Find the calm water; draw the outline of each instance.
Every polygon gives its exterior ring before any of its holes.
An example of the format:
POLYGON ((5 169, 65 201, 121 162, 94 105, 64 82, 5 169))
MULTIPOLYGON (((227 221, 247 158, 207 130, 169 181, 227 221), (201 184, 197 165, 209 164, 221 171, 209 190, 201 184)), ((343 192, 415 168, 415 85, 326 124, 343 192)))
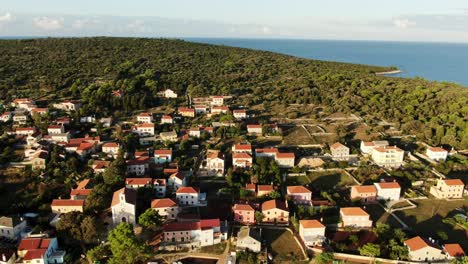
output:
POLYGON ((268 39, 223 39, 191 38, 187 41, 191 41, 271 51, 295 56, 299 57, 331 61, 347 62, 363 64, 387 66, 396 66, 404 72, 396 76, 407 77, 414 77, 418 76, 431 80, 455 82, 468 87, 468 44, 436 43, 415 43, 393 42, 367 41, 339 41, 317 40, 290 40, 268 39))

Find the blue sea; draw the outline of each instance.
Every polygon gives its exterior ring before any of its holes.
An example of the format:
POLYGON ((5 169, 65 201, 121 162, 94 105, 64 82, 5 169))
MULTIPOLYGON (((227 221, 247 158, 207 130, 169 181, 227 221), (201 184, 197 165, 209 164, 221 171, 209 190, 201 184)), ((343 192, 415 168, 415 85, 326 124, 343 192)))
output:
POLYGON ((304 58, 333 61, 384 66, 396 66, 403 72, 393 76, 406 77, 421 77, 430 80, 452 82, 468 87, 468 44, 444 43, 402 42, 362 41, 309 40, 275 39, 238 39, 216 38, 188 38, 187 41, 247 48, 281 53, 304 58))

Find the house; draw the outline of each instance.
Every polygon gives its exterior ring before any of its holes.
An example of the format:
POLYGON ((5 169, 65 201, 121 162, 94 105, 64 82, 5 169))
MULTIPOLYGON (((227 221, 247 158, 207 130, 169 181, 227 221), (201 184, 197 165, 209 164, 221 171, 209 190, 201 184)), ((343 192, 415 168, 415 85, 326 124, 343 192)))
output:
POLYGON ((8 121, 12 120, 12 116, 13 116, 11 112, 5 112, 1 114, 0 117, 0 121, 4 122, 8 122, 8 121))
POLYGON ((102 152, 107 154, 109 156, 115 157, 117 156, 119 152, 120 146, 118 143, 113 142, 110 142, 103 144, 102 148, 102 152))
POLYGON ((168 186, 174 191, 176 191, 181 187, 187 186, 187 179, 183 173, 181 172, 177 172, 172 174, 171 174, 168 179, 168 186))
POLYGON ((98 160, 94 160, 91 166, 95 174, 96 173, 102 173, 110 166, 110 162, 108 161, 98 160))
POLYGON ((390 201, 395 201, 400 199, 401 189, 400 185, 396 182, 382 182, 378 183, 374 183, 375 186, 377 190, 377 199, 381 200, 390 201))
POLYGON ((92 190, 91 185, 91 181, 90 179, 86 179, 82 181, 81 181, 76 188, 71 190, 70 194, 71 200, 86 200, 86 199, 90 194, 92 190))
POLYGON ((242 109, 238 110, 233 110, 233 114, 234 118, 236 118, 238 120, 246 119, 247 117, 247 111, 242 109))
POLYGON ((253 163, 253 159, 251 155, 247 153, 243 152, 239 153, 233 153, 232 155, 232 159, 233 167, 236 168, 249 168, 251 167, 253 163))
POLYGON ((15 99, 11 104, 11 106, 19 108, 29 109, 27 108, 35 107, 35 101, 31 99, 27 98, 17 98, 19 99, 15 99))
POLYGON ((236 250, 239 251, 246 251, 258 253, 261 251, 261 245, 262 241, 260 233, 257 229, 251 228, 246 226, 242 226, 244 227, 241 227, 237 235, 236 250))
POLYGON ((176 142, 178 141, 178 137, 176 132, 175 131, 172 131, 168 132, 161 132, 160 135, 161 140, 166 141, 176 142))
POLYGON ((47 133, 50 134, 58 134, 65 133, 65 130, 63 125, 49 125, 47 129, 47 133))
POLYGON ((225 106, 213 106, 211 109, 211 114, 214 115, 221 114, 225 114, 229 112, 229 107, 225 106))
POLYGON ((293 200, 295 204, 310 204, 312 200, 312 193, 310 190, 303 186, 287 186, 287 195, 293 200))
POLYGON ((277 148, 257 148, 259 149, 255 149, 255 155, 257 158, 264 157, 271 158, 275 158, 277 153, 279 152, 277 148))
POLYGON ((382 141, 373 141, 369 142, 361 141, 360 148, 361 152, 368 155, 372 154, 373 149, 377 147, 384 147, 389 146, 389 145, 388 141, 384 140, 380 140, 382 141))
POLYGON ((171 116, 167 115, 163 115, 161 119, 161 124, 173 124, 173 118, 171 116))
POLYGON ((44 115, 48 113, 49 113, 49 109, 47 108, 35 108, 31 109, 31 115, 44 115))
POLYGON ((163 228, 163 243, 168 244, 172 244, 176 243, 178 247, 187 247, 191 248, 196 247, 210 246, 219 243, 227 238, 227 232, 221 229, 221 224, 219 219, 203 219, 199 221, 177 222, 166 223, 163 228))
POLYGON ((224 103, 224 96, 211 96, 211 104, 217 106, 222 106, 224 103))
POLYGON ((445 161, 448 155, 448 151, 442 148, 438 147, 430 147, 426 149, 426 156, 428 156, 431 160, 438 161, 445 161))
POLYGON ((95 147, 99 144, 100 144, 100 138, 99 136, 97 137, 90 137, 80 138, 70 139, 70 140, 65 146, 65 151, 74 153, 73 152, 77 154, 82 158, 86 156, 95 151, 95 147))
POLYGON ((371 203, 376 201, 377 199, 377 190, 376 186, 372 185, 356 185, 351 187, 350 198, 352 200, 359 200, 364 203, 371 203))
POLYGON ((36 131, 36 132, 30 135, 28 135, 26 139, 27 145, 32 146, 37 146, 40 140, 41 141, 43 137, 42 138, 42 133, 40 131, 36 131))
POLYGON ((56 143, 63 143, 61 142, 69 143, 70 139, 70 135, 69 132, 65 132, 67 133, 53 134, 49 135, 50 137, 51 138, 46 140, 49 141, 56 143))
POLYGON ((206 114, 207 112, 207 107, 204 105, 195 105, 194 107, 196 116, 197 115, 202 114, 206 114))
POLYGON ((141 176, 141 175, 145 175, 146 172, 149 167, 149 157, 140 157, 135 159, 129 160, 126 161, 126 169, 128 174, 133 174, 141 176))
POLYGON ((263 131, 262 125, 254 124, 251 124, 247 125, 247 131, 249 134, 253 134, 262 135, 262 131, 263 131))
POLYGON ((137 125, 133 128, 133 132, 139 135, 140 136, 154 136, 155 134, 154 124, 152 123, 145 123, 137 125))
POLYGON ((370 220, 370 215, 362 209, 359 207, 342 207, 344 208, 340 208, 340 215, 342 222, 342 227, 366 228, 368 228, 372 227, 372 220, 370 220))
POLYGON ((148 187, 152 187, 152 186, 153 181, 152 178, 126 178, 125 181, 125 187, 130 189, 134 189, 136 190, 140 188, 148 187))
POLYGON ((124 187, 114 192, 112 199, 111 207, 113 224, 117 225, 122 222, 126 222, 135 225, 136 221, 136 211, 137 191, 133 189, 126 188, 124 187))
POLYGON ((252 194, 256 194, 256 185, 254 184, 246 184, 245 189, 245 190, 254 193, 252 194))
POLYGON ((209 175, 222 176, 224 175, 224 156, 222 152, 218 151, 209 150, 207 156, 205 169, 207 169, 209 174, 209 175))
POLYGON ((350 149, 344 145, 338 142, 335 143, 330 146, 330 148, 333 161, 334 160, 341 161, 345 161, 349 159, 349 153, 350 149))
POLYGON ((155 196, 159 198, 165 197, 166 195, 166 179, 155 179, 154 178, 153 185, 155 192, 155 196))
POLYGON ((58 243, 57 238, 28 237, 21 240, 17 250, 19 261, 19 263, 30 264, 39 264, 60 263, 64 263, 64 257, 66 252, 58 249, 58 243))
POLYGON ((172 199, 168 198, 163 198, 165 199, 155 199, 151 201, 151 208, 157 211, 160 216, 164 217, 164 219, 169 220, 173 220, 177 219, 177 216, 179 212, 179 207, 176 202, 172 199))
POLYGON ((21 233, 25 231, 27 225, 26 221, 22 218, 17 216, 13 216, 9 217, 5 216, 1 216, 0 219, 0 237, 2 237, 14 240, 21 238, 21 233))
POLYGON ((325 230, 326 228, 320 221, 316 220, 300 220, 299 223, 299 234, 301 238, 306 246, 321 246, 322 244, 325 240, 325 230))
POLYGON ((295 154, 293 153, 276 153, 275 158, 275 160, 279 167, 286 168, 290 168, 294 167, 295 163, 295 154))
POLYGON ((252 145, 250 144, 235 144, 232 148, 232 153, 247 153, 252 154, 252 145))
POLYGON ((137 117, 137 122, 144 123, 152 123, 153 121, 153 117, 151 113, 150 113, 144 112, 146 113, 140 113, 137 117))
POLYGON ((189 136, 191 137, 200 138, 201 134, 200 128, 196 127, 197 128, 190 128, 189 131, 189 136))
POLYGON ((165 98, 176 98, 178 97, 177 93, 170 89, 167 89, 163 91, 163 94, 165 98))
POLYGON ((53 103, 53 107, 59 109, 66 111, 76 111, 80 109, 82 105, 82 104, 76 101, 65 101, 60 103, 54 104, 53 103))
POLYGON ((36 128, 34 127, 26 127, 22 128, 16 128, 15 130, 15 134, 17 135, 28 136, 34 134, 36 132, 36 128))
POLYGON ((247 204, 235 204, 232 209, 234 214, 234 221, 239 223, 246 224, 254 224, 255 222, 255 211, 253 207, 251 205, 247 204))
POLYGON ((409 260, 414 261, 421 261, 425 262, 434 261, 445 260, 445 255, 442 250, 431 241, 427 241, 418 236, 417 236, 410 239, 404 241, 404 243, 408 249, 408 253, 409 260))
POLYGON ((198 189, 193 187, 186 187, 182 186, 177 189, 176 194, 176 199, 179 205, 189 205, 196 206, 200 205, 200 194, 198 189))
POLYGON ((183 107, 179 107, 178 109, 178 113, 182 116, 187 117, 195 117, 195 109, 191 108, 183 107))
POLYGON ((113 119, 111 118, 113 117, 109 117, 105 118, 104 117, 98 120, 99 123, 103 125, 101 126, 105 128, 107 127, 108 128, 112 126, 113 119))
POLYGON ((54 199, 51 204, 51 208, 53 213, 58 214, 67 213, 75 211, 79 212, 83 212, 84 202, 86 201, 82 200, 61 199, 54 199))
POLYGON ((450 260, 456 259, 465 256, 465 253, 462 247, 458 243, 455 243, 451 244, 445 244, 443 245, 443 249, 445 253, 447 259, 450 260))
POLYGON ((261 206, 261 210, 263 214, 263 222, 270 223, 287 224, 289 220, 289 211, 288 207, 287 202, 277 199, 273 199, 275 200, 270 200, 263 202, 261 206))
POLYGON ((463 197, 464 189, 464 184, 462 180, 458 179, 439 179, 436 186, 432 186, 430 189, 430 193, 434 196, 439 199, 461 198, 463 197))
POLYGON ((154 162, 157 164, 164 164, 172 162, 172 149, 157 149, 159 150, 154 150, 154 162))
POLYGON ((46 168, 46 164, 48 157, 48 153, 49 152, 40 150, 36 152, 35 153, 30 162, 33 170, 43 170, 46 168))
POLYGON ((273 185, 257 185, 257 196, 259 197, 264 196, 268 196, 272 191, 273 193, 274 189, 273 185))
POLYGON ((399 167, 402 166, 404 157, 404 151, 399 148, 395 146, 386 146, 384 147, 377 147, 372 150, 372 158, 375 163, 379 166, 391 168, 399 167))

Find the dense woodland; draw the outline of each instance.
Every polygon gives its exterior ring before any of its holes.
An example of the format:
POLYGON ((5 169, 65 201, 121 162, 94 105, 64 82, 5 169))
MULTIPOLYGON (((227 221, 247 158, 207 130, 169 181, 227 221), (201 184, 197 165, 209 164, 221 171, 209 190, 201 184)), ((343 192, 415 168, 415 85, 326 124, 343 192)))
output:
POLYGON ((103 116, 111 114, 118 115, 158 105, 157 92, 169 87, 180 93, 187 92, 192 95, 209 95, 216 94, 249 95, 246 104, 250 106, 262 103, 269 106, 276 104, 311 104, 323 106, 328 112, 346 112, 393 122, 406 133, 413 134, 433 145, 446 144, 464 149, 468 148, 468 103, 468 89, 455 84, 431 82, 418 78, 410 79, 376 76, 375 72, 385 71, 390 68, 308 60, 267 52, 194 43, 178 40, 119 38, 70 38, 66 39, 0 40, 0 100, 8 101, 14 98, 29 97, 36 99, 58 100, 65 98, 81 99, 85 104, 80 114, 98 113, 103 116), (110 96, 114 90, 122 90, 122 98, 110 96))

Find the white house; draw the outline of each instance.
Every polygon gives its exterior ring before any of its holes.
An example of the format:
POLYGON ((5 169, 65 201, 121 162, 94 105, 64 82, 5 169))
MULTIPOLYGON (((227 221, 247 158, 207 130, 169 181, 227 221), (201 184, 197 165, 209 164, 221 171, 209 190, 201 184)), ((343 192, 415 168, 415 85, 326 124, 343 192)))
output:
POLYGON ((172 149, 157 149, 159 150, 154 150, 154 162, 157 164, 164 164, 172 162, 172 149))
POLYGON ((201 134, 200 128, 196 127, 197 128, 190 128, 189 131, 189 136, 191 137, 200 138, 201 134))
POLYGON ((300 220, 299 223, 299 234, 306 246, 321 246, 323 242, 324 240, 325 242, 325 230, 326 228, 320 221, 316 220, 300 220))
POLYGON ((176 132, 175 131, 171 131, 169 132, 162 132, 159 134, 161 139, 161 140, 166 141, 177 142, 178 140, 178 136, 176 132))
POLYGON ((144 178, 126 178, 125 181, 125 187, 130 189, 134 189, 136 190, 140 188, 148 187, 152 187, 153 182, 152 178, 146 177, 144 178))
POLYGON ((26 124, 28 117, 27 115, 20 113, 15 113, 13 117, 13 122, 16 124, 26 124))
POLYGON ((304 186, 299 185, 297 186, 287 186, 287 195, 293 200, 295 204, 311 204, 312 198, 312 192, 304 186))
POLYGON ((187 179, 183 173, 181 172, 177 172, 175 173, 170 175, 168 179, 168 186, 174 191, 178 190, 180 187, 187 186, 187 179))
POLYGON ((163 115, 161 119, 161 124, 173 124, 173 118, 171 116, 167 115, 163 115))
POLYGON ((176 195, 176 199, 179 205, 190 205, 195 206, 200 205, 200 195, 199 190, 193 187, 182 187, 184 186, 177 188, 176 195))
POLYGON ((445 161, 448 155, 448 151, 442 148, 438 147, 430 147, 426 149, 426 155, 431 159, 435 161, 445 161))
POLYGON ((223 153, 219 151, 209 151, 206 161, 206 165, 205 169, 207 169, 209 174, 211 175, 222 176, 224 175, 224 162, 225 162, 223 153))
POLYGON ((194 107, 196 116, 197 115, 202 114, 206 114, 207 112, 207 107, 204 105, 195 105, 194 107))
POLYGON ((137 117, 137 122, 144 123, 152 123, 153 121, 153 117, 151 113, 150 113, 144 112, 146 113, 140 113, 137 117))
POLYGON ((166 179, 162 179, 158 178, 159 179, 154 179, 153 184, 153 185, 155 192, 155 196, 159 198, 165 197, 166 195, 166 179))
POLYGON ((13 115, 12 114, 11 112, 5 112, 1 114, 0 117, 0 121, 5 122, 7 122, 11 120, 13 115))
POLYGON ((261 241, 262 241, 260 233, 257 229, 252 228, 245 226, 244 226, 240 228, 237 237, 236 250, 239 251, 244 251, 248 250, 248 251, 257 253, 261 251, 261 241))
POLYGON ((125 187, 115 192, 114 192, 111 205, 113 225, 117 225, 122 222, 126 222, 135 225, 136 223, 136 209, 137 193, 135 190, 126 188, 125 187))
POLYGON ((47 131, 49 135, 52 134, 60 134, 65 133, 65 130, 63 126, 61 125, 50 125, 49 127, 48 125, 47 131))
POLYGON ((170 89, 167 89, 163 91, 163 94, 165 98, 176 98, 178 97, 177 93, 170 89))
POLYGON ((18 260, 22 260, 15 263, 34 264, 63 263, 66 252, 58 249, 58 243, 57 238, 30 237, 21 240, 20 244, 18 246, 18 260))
POLYGON ((277 153, 275 157, 275 160, 278 165, 283 168, 290 168, 294 167, 295 163, 295 154, 293 153, 277 153))
POLYGON ((339 142, 337 142, 330 146, 330 148, 333 160, 342 161, 348 160, 349 158, 349 148, 339 142))
POLYGON ((155 134, 154 124, 152 123, 145 123, 137 125, 133 128, 133 132, 139 135, 140 136, 154 136, 155 134))
POLYGON ((232 152, 235 153, 243 153, 241 152, 252 154, 252 145, 250 144, 235 144, 232 148, 232 152))
POLYGON ((430 193, 433 195, 437 198, 442 199, 452 199, 463 198, 464 188, 464 183, 462 180, 458 179, 439 179, 436 186, 432 186, 430 189, 430 193))
POLYGON ((342 222, 342 226, 345 227, 364 228, 368 228, 372 227, 373 222, 372 221, 369 214, 361 208, 359 207, 344 207, 340 208, 340 215, 342 222))
POLYGON ((383 182, 379 183, 374 183, 375 186, 377 190, 377 199, 381 200, 390 201, 395 201, 400 199, 401 189, 400 185, 396 182, 383 182))
POLYGON ((445 260, 446 257, 442 250, 431 241, 427 241, 418 236, 409 239, 404 241, 404 244, 407 246, 409 259, 413 261, 420 261, 428 263, 429 262, 436 261, 445 260))
POLYGON ((159 215, 167 219, 173 220, 177 219, 177 216, 180 210, 178 205, 173 199, 167 198, 163 198, 165 199, 156 199, 152 200, 151 204, 151 208, 157 211, 159 215))
POLYGON ((211 104, 217 106, 222 106, 224 103, 224 96, 211 96, 211 104))
POLYGON ((233 153, 232 155, 232 159, 233 167, 236 168, 249 168, 251 167, 253 163, 253 159, 251 155, 247 153, 241 152, 239 153, 233 153))
POLYGON ((402 166, 404 157, 404 151, 399 148, 395 146, 388 146, 384 147, 377 147, 372 150, 372 158, 375 163, 379 166, 393 168, 402 166))
POLYGON ((253 134, 262 135, 263 130, 262 125, 256 124, 250 124, 248 125, 247 126, 247 131, 249 134, 253 134))
POLYGON ((53 107, 59 109, 66 111, 76 111, 80 109, 82 104, 76 101, 65 101, 57 104, 54 104, 53 107))
POLYGON ((109 156, 115 157, 118 155, 120 147, 118 143, 113 142, 109 142, 104 144, 103 144, 102 148, 102 152, 107 154, 109 156))
POLYGON ((361 141, 360 149, 363 154, 372 154, 373 149, 377 147, 385 147, 389 145, 388 141, 383 140, 381 141, 373 141, 369 142, 361 141))
POLYGON ((147 169, 149 168, 149 158, 147 157, 142 157, 134 159, 130 160, 127 160, 126 163, 127 173, 132 174, 138 175, 140 176, 145 174, 147 169))
POLYGON ((238 120, 246 119, 247 117, 247 111, 243 109, 239 109, 237 110, 233 110, 233 116, 238 120))
POLYGON ((3 237, 8 238, 14 240, 21 238, 21 233, 26 229, 27 225, 26 221, 22 218, 15 216, 9 217, 4 216, 0 217, 0 237, 3 237))

